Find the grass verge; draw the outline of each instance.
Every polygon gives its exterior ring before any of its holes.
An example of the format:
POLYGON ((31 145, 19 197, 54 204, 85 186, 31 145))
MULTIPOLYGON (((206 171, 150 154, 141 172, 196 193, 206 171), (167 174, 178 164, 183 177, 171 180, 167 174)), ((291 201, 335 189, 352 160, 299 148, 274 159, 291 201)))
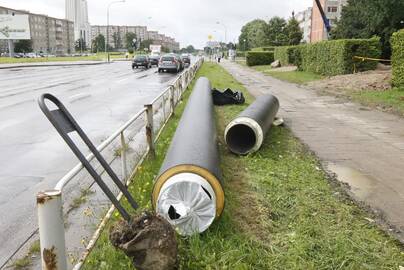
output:
POLYGON ((299 84, 303 84, 325 78, 324 76, 316 74, 311 72, 299 71, 274 71, 269 69, 261 70, 257 66, 256 70, 263 72, 265 74, 281 80, 293 83, 299 84))
POLYGON ((374 108, 379 108, 385 111, 392 112, 404 116, 404 89, 394 88, 394 89, 383 91, 376 91, 376 90, 348 92, 345 93, 355 101, 367 106, 374 108))
MULTIPOLYGON (((198 269, 373 269, 397 269, 404 260, 403 248, 400 244, 380 230, 375 224, 369 221, 369 214, 347 199, 342 189, 328 181, 317 160, 285 127, 274 127, 266 138, 262 148, 259 152, 245 157, 238 157, 232 154, 226 149, 221 135, 227 123, 252 102, 252 98, 238 82, 221 67, 213 63, 205 63, 196 76, 207 76, 216 88, 230 88, 242 90, 246 97, 246 105, 216 107, 215 112, 217 121, 221 164, 226 195, 226 206, 222 217, 204 234, 186 238, 179 238, 179 269, 189 270, 198 269)), ((142 208, 150 208, 150 196, 152 181, 157 174, 186 102, 177 107, 175 117, 169 121, 157 144, 157 159, 145 161, 135 177, 130 189, 142 208)), ((129 269, 132 263, 120 252, 116 250, 109 244, 107 230, 105 230, 87 261, 83 269, 129 269)), ((186 91, 184 99, 186 101, 190 91, 186 91)))
MULTIPOLYGON (((6 64, 27 63, 52 62, 64 62, 85 61, 103 61, 107 58, 105 53, 97 53, 99 54, 88 56, 64 57, 54 57, 32 58, 16 58, 4 57, 0 57, 0 64, 6 64)), ((111 54, 109 58, 114 59, 125 58, 125 54, 111 54)), ((129 58, 129 59, 134 56, 132 54, 129 58)))

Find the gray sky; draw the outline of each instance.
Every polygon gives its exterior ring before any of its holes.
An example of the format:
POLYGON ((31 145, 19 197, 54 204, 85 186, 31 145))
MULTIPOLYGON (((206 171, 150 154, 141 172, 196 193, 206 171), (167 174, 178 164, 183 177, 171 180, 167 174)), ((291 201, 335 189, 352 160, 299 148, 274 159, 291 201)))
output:
MULTIPOLYGON (((224 26, 216 24, 218 20, 227 27, 227 42, 237 40, 242 26, 247 22, 256 18, 268 19, 273 16, 290 17, 293 10, 297 12, 303 10, 312 5, 312 0, 232 0, 126 0, 126 2, 112 5, 110 12, 110 23, 124 25, 147 25, 149 30, 157 30, 161 33, 174 37, 184 47, 191 44, 201 49, 206 43, 209 34, 213 35, 214 39, 220 41, 224 41, 224 26)), ((36 13, 46 14, 50 16, 64 18, 64 0, 0 0, 0 5, 17 9, 24 9, 36 13)), ((113 0, 87 0, 89 7, 89 19, 91 24, 106 24, 106 6, 113 0)))

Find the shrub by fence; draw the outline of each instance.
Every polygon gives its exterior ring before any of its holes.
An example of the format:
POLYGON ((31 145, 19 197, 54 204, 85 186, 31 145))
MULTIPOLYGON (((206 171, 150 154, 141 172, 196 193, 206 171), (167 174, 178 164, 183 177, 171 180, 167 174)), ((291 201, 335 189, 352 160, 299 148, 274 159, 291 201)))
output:
POLYGON ((301 61, 300 46, 282 46, 280 47, 276 47, 274 53, 274 58, 275 60, 279 60, 282 66, 292 65, 296 65, 297 66, 301 65, 301 61))
POLYGON ((319 42, 319 43, 303 45, 299 46, 301 57, 301 62, 299 66, 299 69, 324 75, 330 76, 353 73, 355 65, 356 71, 364 71, 374 69, 376 68, 377 62, 369 61, 360 61, 352 59, 355 56, 360 56, 372 58, 379 58, 381 54, 381 47, 379 38, 373 38, 371 39, 345 39, 319 42))
POLYGON ((266 65, 271 64, 274 60, 274 54, 273 52, 255 51, 250 51, 246 53, 246 64, 249 66, 262 65, 266 65))
POLYGON ((246 52, 244 51, 236 51, 236 57, 245 57, 246 56, 246 52))
POLYGON ((393 86, 400 87, 404 87, 404 29, 393 34, 391 39, 392 47, 392 82, 393 86))

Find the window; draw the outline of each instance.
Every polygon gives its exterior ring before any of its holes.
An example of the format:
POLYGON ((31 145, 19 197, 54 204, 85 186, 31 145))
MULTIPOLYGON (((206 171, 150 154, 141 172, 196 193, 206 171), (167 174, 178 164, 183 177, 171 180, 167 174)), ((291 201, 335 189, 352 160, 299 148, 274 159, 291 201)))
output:
POLYGON ((332 7, 328 7, 328 12, 334 13, 338 11, 338 7, 334 6, 330 6, 332 7))

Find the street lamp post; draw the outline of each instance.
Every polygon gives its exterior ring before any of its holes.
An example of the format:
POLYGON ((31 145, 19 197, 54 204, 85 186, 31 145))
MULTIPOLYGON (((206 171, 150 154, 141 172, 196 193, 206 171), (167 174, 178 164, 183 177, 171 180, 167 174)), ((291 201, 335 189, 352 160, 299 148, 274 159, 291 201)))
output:
POLYGON ((110 57, 108 48, 109 40, 109 11, 112 4, 117 3, 122 3, 126 1, 127 0, 118 0, 109 3, 107 9, 107 23, 106 30, 105 47, 105 52, 107 56, 107 61, 110 62, 110 57))

